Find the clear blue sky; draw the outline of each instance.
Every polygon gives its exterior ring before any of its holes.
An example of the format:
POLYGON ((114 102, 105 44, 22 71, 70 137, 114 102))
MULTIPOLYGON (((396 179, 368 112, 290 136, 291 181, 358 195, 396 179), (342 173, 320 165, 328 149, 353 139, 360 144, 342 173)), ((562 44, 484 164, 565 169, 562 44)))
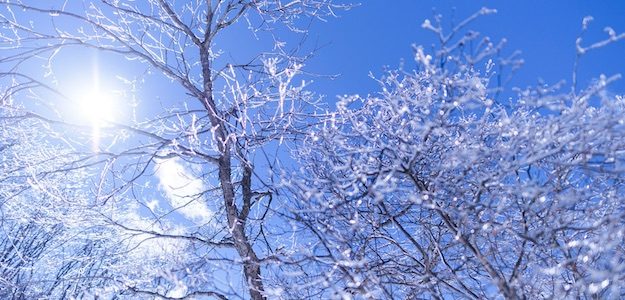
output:
MULTIPOLYGON (((424 19, 433 17, 432 7, 448 21, 454 16, 457 22, 484 6, 497 9, 498 14, 485 16, 474 23, 471 29, 489 36, 496 41, 504 37, 508 40, 507 51, 521 50, 525 64, 509 86, 525 87, 536 83, 540 77, 550 84, 564 78, 569 84, 575 55, 575 41, 581 29, 581 21, 584 16, 592 15, 594 19, 585 37, 585 45, 608 37, 602 30, 609 25, 618 33, 625 32, 625 1, 614 0, 610 1, 482 1, 386 0, 363 0, 360 6, 346 12, 340 12, 340 17, 325 23, 317 23, 312 29, 310 40, 326 45, 308 64, 309 70, 325 74, 342 74, 339 78, 333 81, 318 78, 312 88, 319 93, 326 94, 329 100, 335 99, 335 95, 357 93, 361 94, 374 93, 378 90, 376 83, 368 77, 369 70, 377 76, 383 73, 383 66, 397 67, 402 57, 406 62, 405 68, 414 67, 410 44, 419 44, 428 47, 433 43, 433 35, 420 27, 424 19)), ((602 73, 609 75, 617 73, 625 74, 625 40, 585 56, 580 66, 581 86, 602 73)), ((625 78, 609 88, 618 93, 625 93, 625 78)))

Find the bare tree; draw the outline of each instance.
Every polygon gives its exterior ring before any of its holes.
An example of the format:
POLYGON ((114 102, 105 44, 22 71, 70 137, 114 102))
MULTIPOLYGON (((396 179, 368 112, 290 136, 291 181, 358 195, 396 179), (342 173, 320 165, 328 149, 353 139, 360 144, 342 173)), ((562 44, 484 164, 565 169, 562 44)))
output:
MULTIPOLYGON (((420 46, 413 49, 418 67, 415 71, 396 70, 379 79, 382 91, 376 96, 346 96, 337 105, 337 110, 311 132, 297 153, 303 165, 302 178, 287 182, 300 200, 295 208, 295 216, 301 223, 301 233, 313 240, 306 260, 311 265, 307 277, 316 279, 320 294, 338 297, 455 299, 621 298, 625 296, 624 192, 625 133, 623 119, 625 98, 608 93, 607 86, 619 77, 602 75, 585 89, 579 89, 574 75, 572 84, 543 85, 510 93, 512 101, 498 101, 496 97, 504 93, 501 69, 517 68, 519 60, 501 57, 503 43, 496 44, 464 28, 474 19, 493 10, 483 9, 446 32, 438 16, 435 21, 426 20, 422 27, 435 33, 441 43, 431 55, 420 46)), ((577 48, 578 56, 624 37, 609 29, 607 39, 586 47, 580 37, 577 48)))
MULTIPOLYGON (((277 279, 275 264, 289 234, 273 235, 272 229, 281 230, 284 221, 268 221, 281 206, 275 204, 275 181, 281 158, 279 149, 306 127, 310 107, 314 107, 316 99, 305 90, 307 82, 295 83, 308 53, 298 40, 279 37, 279 33, 293 32, 304 38, 310 21, 333 16, 335 9, 347 7, 328 0, 242 0, 172 1, 160 0, 130 1, 3 1, 0 13, 2 53, 0 60, 3 88, 2 107, 23 107, 22 119, 36 120, 54 132, 47 137, 52 144, 70 149, 73 155, 69 160, 49 159, 58 170, 85 172, 90 179, 86 182, 92 194, 89 210, 100 229, 114 235, 117 244, 102 251, 112 259, 98 266, 108 277, 99 284, 80 287, 93 294, 180 298, 198 297, 263 299, 290 287, 271 286, 277 279), (67 83, 66 69, 86 71, 87 61, 79 61, 86 69, 75 68, 71 56, 91 55, 99 52, 107 64, 123 63, 105 79, 121 83, 114 96, 132 110, 125 119, 109 116, 102 105, 98 89, 85 96, 72 95, 82 82, 67 83), (228 42, 227 31, 241 39, 238 43, 228 42), (85 100, 92 111, 81 110, 85 100), (80 114, 89 115, 89 121, 80 118, 80 114), (155 187, 163 193, 155 196, 155 187)), ((74 78, 92 74, 72 74, 74 78)))
POLYGON ((106 269, 100 267, 120 258, 102 253, 115 248, 114 234, 101 234, 103 222, 98 222, 97 215, 91 209, 92 205, 85 188, 86 172, 67 169, 65 164, 76 159, 76 155, 66 149, 48 141, 50 135, 56 132, 47 130, 43 123, 24 116, 25 112, 14 107, 3 106, 0 112, 0 203, 0 247, 2 254, 0 258, 0 297, 8 299, 55 298, 64 298, 72 296, 84 296, 85 291, 111 281, 106 269))

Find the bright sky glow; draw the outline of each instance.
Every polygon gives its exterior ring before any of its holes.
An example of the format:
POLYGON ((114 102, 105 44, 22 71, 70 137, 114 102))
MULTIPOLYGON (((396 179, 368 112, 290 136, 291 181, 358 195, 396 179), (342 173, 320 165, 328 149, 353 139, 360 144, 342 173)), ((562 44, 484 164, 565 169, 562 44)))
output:
POLYGON ((102 144, 102 128, 110 127, 112 122, 121 123, 127 123, 124 119, 124 98, 126 86, 117 79, 119 75, 127 71, 97 52, 89 50, 90 51, 70 51, 56 56, 53 64, 51 73, 59 85, 58 90, 67 97, 63 101, 65 105, 63 109, 67 114, 64 120, 91 128, 92 150, 96 152, 104 148, 102 144))
POLYGON ((107 122, 112 122, 116 120, 116 114, 119 109, 116 103, 116 99, 112 90, 101 88, 100 82, 95 82, 94 84, 86 87, 76 89, 74 98, 76 102, 78 117, 82 122, 87 123, 91 126, 92 134, 91 133, 92 145, 92 150, 97 152, 100 148, 101 136, 101 128, 105 126, 107 122))
POLYGON ((115 113, 117 109, 113 92, 100 89, 101 88, 97 85, 92 88, 86 90, 80 93, 79 104, 78 102, 81 117, 91 122, 93 126, 101 127, 108 121, 115 121, 115 113))

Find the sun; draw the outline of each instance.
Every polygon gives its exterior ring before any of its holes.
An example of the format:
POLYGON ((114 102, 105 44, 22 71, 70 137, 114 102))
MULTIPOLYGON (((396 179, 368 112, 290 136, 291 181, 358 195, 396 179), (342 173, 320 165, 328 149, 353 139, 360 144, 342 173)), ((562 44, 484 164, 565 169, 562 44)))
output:
POLYGON ((115 64, 102 62, 102 57, 97 53, 85 53, 89 56, 80 60, 80 64, 68 62, 65 68, 60 68, 55 74, 55 79, 58 85, 59 94, 64 104, 61 110, 64 121, 77 126, 83 131, 83 137, 92 144, 92 150, 98 152, 111 146, 107 144, 109 132, 112 136, 114 127, 127 115, 123 112, 126 90, 126 85, 120 85, 118 70, 111 68, 115 64))
POLYGON ((90 137, 92 150, 97 153, 101 148, 102 132, 103 128, 111 126, 116 120, 119 109, 118 108, 116 95, 112 89, 102 88, 98 81, 95 84, 82 86, 74 90, 74 97, 75 111, 78 115, 76 117, 82 123, 89 126, 91 130, 90 137))
POLYGON ((115 121, 116 113, 116 100, 112 92, 108 90, 103 90, 96 86, 80 93, 78 102, 80 118, 91 123, 92 126, 97 127, 102 127, 111 122, 115 121))

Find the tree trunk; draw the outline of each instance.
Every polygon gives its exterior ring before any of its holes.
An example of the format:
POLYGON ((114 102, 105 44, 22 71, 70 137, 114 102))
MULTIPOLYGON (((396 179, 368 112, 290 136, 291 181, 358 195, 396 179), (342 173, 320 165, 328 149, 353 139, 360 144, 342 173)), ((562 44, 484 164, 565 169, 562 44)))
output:
MULTIPOLYGON (((224 203, 229 229, 234 241, 234 246, 243 262, 243 268, 251 298, 255 300, 265 299, 259 260, 250 243, 245 233, 244 221, 240 219, 235 199, 234 187, 232 183, 231 160, 231 148, 222 119, 218 112, 212 96, 212 92, 211 69, 208 46, 204 45, 201 49, 200 57, 203 71, 204 95, 202 102, 209 116, 212 125, 215 130, 215 140, 217 141, 220 154, 218 165, 219 171, 219 179, 224 199, 224 203)), ((251 181, 247 180, 242 183, 249 186, 244 186, 243 190, 251 190, 251 181)))

